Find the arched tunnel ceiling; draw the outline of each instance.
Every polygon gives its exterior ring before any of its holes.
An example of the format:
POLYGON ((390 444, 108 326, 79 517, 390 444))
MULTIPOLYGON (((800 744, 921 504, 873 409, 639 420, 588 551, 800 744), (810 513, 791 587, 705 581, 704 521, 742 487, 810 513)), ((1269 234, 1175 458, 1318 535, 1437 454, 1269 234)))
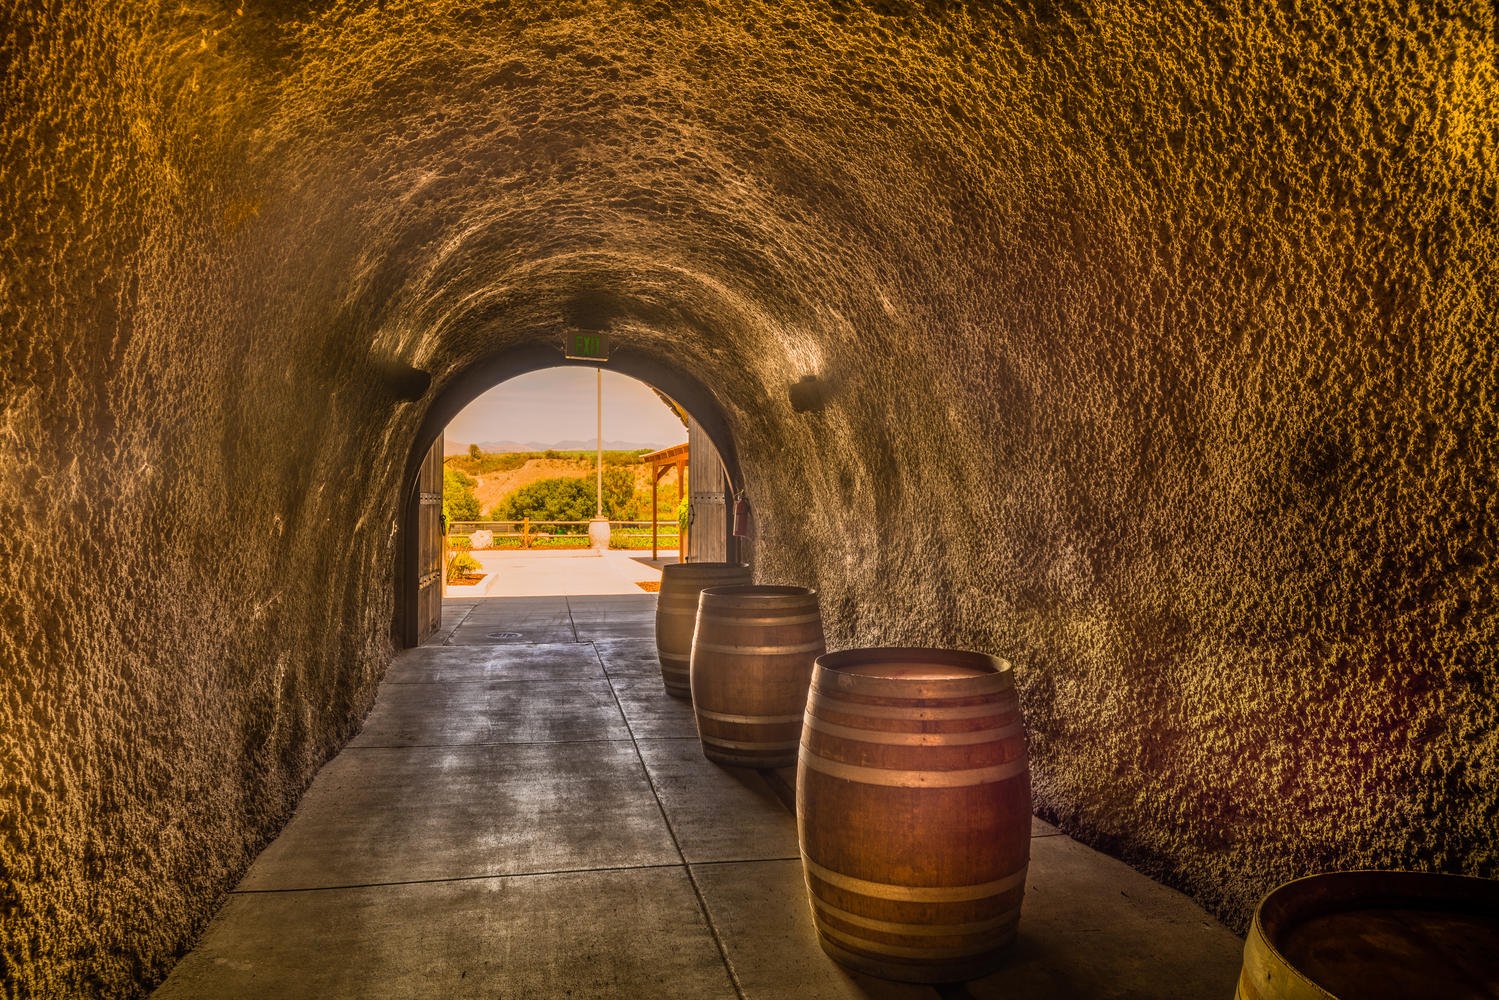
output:
POLYGON ((923 53, 902 48, 885 17, 864 15, 874 34, 854 51, 828 50, 814 96, 786 94, 787 67, 805 58, 783 40, 802 35, 810 48, 835 24, 812 22, 798 32, 795 12, 767 23, 749 16, 662 10, 643 19, 527 16, 496 25, 470 10, 387 10, 331 20, 285 87, 273 145, 301 167, 308 148, 320 151, 312 169, 288 182, 323 203, 354 178, 368 186, 345 210, 365 236, 355 293, 396 349, 436 368, 489 347, 497 335, 545 334, 579 302, 604 303, 621 332, 742 379, 742 358, 755 358, 761 396, 817 366, 827 335, 854 340, 852 313, 877 302, 885 319, 904 307, 910 325, 926 306, 918 300, 898 306, 879 290, 907 283, 927 296, 947 290, 943 234, 958 243, 957 216, 992 207, 974 197, 974 151, 956 142, 920 87, 941 63, 911 79, 923 53), (631 41, 644 26, 663 36, 641 45, 631 41), (913 223, 931 229, 913 254, 913 223), (317 94, 317 115, 304 112, 308 93, 317 94))
POLYGON ((1493 5, 1314 4, 517 2, 217 3, 96 7, 11 1, 0 19, 0 260, 0 424, 0 563, 1 659, 0 790, 13 811, 0 829, 0 954, 26 994, 135 991, 156 979, 289 810, 314 769, 357 728, 388 658, 401 468, 429 401, 486 355, 559 339, 565 322, 607 323, 616 343, 679 368, 714 391, 732 427, 756 512, 758 577, 820 587, 834 645, 915 641, 982 648, 1017 662, 1042 812, 1242 924, 1256 896, 1279 880, 1326 867, 1392 865, 1495 874, 1499 772, 1494 663, 1496 403, 1496 32, 1493 5), (426 400, 404 404, 377 373, 393 357, 435 376, 426 400), (825 410, 793 414, 786 387, 811 373, 831 386, 825 410))

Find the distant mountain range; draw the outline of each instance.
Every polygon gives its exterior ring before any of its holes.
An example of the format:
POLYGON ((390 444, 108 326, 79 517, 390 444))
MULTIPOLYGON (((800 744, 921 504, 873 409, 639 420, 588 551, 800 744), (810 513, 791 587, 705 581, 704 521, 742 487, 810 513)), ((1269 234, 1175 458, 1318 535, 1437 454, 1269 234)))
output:
MULTIPOLYGON (((594 450, 597 444, 596 439, 582 440, 565 440, 551 443, 504 441, 477 442, 482 451, 494 453, 525 452, 554 450, 563 451, 594 450)), ((605 450, 625 451, 642 449, 653 450, 670 446, 649 443, 604 439, 603 446, 605 450)), ((470 444, 448 439, 444 443, 445 456, 466 453, 470 444)))

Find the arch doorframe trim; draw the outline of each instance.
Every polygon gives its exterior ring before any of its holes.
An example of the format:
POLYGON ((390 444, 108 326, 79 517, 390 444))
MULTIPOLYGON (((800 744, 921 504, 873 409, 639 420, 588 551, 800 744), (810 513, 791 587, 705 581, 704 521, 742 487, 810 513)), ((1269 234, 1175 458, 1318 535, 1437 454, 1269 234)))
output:
MULTIPOLYGON (((613 351, 607 363, 566 359, 559 348, 538 343, 507 348, 477 361, 443 384, 426 410, 405 463, 399 509, 396 579, 397 595, 394 635, 398 645, 406 649, 418 645, 418 588, 419 534, 416 528, 419 502, 418 475, 422 460, 447 424, 478 396, 504 381, 531 372, 552 367, 600 367, 644 381, 677 401, 703 429, 722 459, 731 493, 743 488, 737 453, 727 417, 714 394, 693 376, 653 355, 628 348, 613 351)), ((726 519, 726 550, 731 560, 738 557, 738 544, 732 532, 732 519, 726 519)))

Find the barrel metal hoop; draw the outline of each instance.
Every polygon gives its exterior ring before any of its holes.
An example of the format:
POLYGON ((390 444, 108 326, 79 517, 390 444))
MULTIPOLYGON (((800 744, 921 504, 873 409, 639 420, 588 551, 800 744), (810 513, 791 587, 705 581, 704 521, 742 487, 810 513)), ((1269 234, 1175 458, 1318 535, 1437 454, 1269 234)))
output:
POLYGON ((705 746, 737 750, 757 750, 769 752, 776 751, 789 751, 797 749, 799 745, 796 740, 777 742, 749 742, 725 740, 710 736, 703 736, 701 739, 705 746))
POLYGON ((843 694, 856 698, 893 698, 902 700, 971 698, 1010 694, 1016 690, 1012 670, 1008 668, 997 672, 958 677, 884 676, 851 672, 827 666, 828 661, 846 658, 850 651, 825 654, 817 659, 814 672, 814 686, 826 692, 843 694))
POLYGON ((959 719, 970 719, 1017 714, 1014 706, 995 702, 947 707, 921 706, 890 706, 868 705, 842 701, 828 697, 827 693, 812 687, 807 711, 820 715, 824 712, 832 712, 852 716, 863 716, 871 718, 928 721, 959 719))
POLYGON ((702 718, 722 722, 747 725, 765 725, 799 723, 803 721, 803 715, 757 716, 751 716, 714 712, 698 707, 697 712, 702 718))
POLYGON ((840 921, 883 933, 933 937, 981 934, 1014 926, 1019 919, 1019 906, 1013 906, 998 916, 986 920, 964 923, 899 922, 880 920, 855 914, 835 906, 814 895, 812 899, 814 907, 840 921))
POLYGON ((825 642, 817 641, 793 646, 783 645, 763 645, 755 646, 694 642, 693 650, 721 654, 758 655, 794 654, 816 652, 825 649, 825 642))
POLYGON ((898 769, 846 764, 823 757, 803 741, 801 745, 800 762, 808 768, 838 779, 881 786, 919 788, 958 788, 1003 781, 1026 773, 1029 764, 1023 755, 1014 760, 987 767, 947 770, 898 769))
POLYGON ((940 960, 954 960, 980 957, 994 950, 994 943, 985 939, 973 946, 961 948, 931 948, 905 947, 855 935, 843 930, 820 924, 817 931, 839 943, 863 953, 915 959, 940 960))
POLYGON ((857 728, 828 723, 809 713, 804 724, 810 729, 835 738, 882 745, 927 746, 936 747, 990 743, 1023 736, 1023 726, 1018 722, 1002 728, 952 732, 895 732, 857 728))
MULTIPOLYGON (((984 883, 954 886, 908 886, 874 882, 843 874, 823 867, 803 853, 802 860, 807 874, 839 889, 877 898, 902 902, 935 903, 976 901, 994 897, 1023 885, 1026 877, 1028 865, 1024 865, 1015 872, 1001 879, 984 883)), ((815 892, 809 884, 809 891, 815 892)))
POLYGON ((790 617, 743 617, 731 614, 714 607, 711 612, 704 610, 704 614, 709 614, 716 624, 735 627, 743 625, 758 626, 775 626, 809 624, 822 621, 819 613, 790 617))

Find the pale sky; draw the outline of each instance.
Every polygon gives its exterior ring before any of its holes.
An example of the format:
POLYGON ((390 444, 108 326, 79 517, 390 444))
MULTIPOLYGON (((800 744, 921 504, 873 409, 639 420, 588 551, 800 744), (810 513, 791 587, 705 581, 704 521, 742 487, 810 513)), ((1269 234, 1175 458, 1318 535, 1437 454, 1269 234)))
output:
MULTIPOLYGON (((445 432, 447 445, 505 441, 549 444, 566 440, 594 440, 596 435, 596 377, 594 368, 578 366, 543 369, 501 383, 474 400, 451 421, 445 432)), ((682 443, 688 438, 685 426, 646 384, 606 369, 603 373, 603 435, 606 441, 627 441, 658 448, 682 443)))

